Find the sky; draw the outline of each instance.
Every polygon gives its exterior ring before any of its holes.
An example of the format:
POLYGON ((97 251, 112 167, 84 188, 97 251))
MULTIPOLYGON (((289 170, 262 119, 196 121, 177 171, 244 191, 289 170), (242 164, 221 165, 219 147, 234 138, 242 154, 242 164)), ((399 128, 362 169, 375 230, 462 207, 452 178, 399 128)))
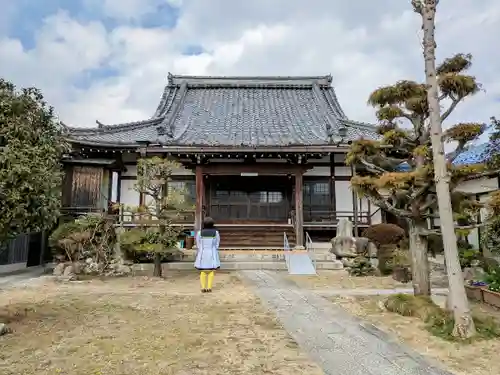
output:
MULTIPOLYGON (((80 127, 95 127, 97 121, 107 124, 135 121, 150 118, 159 102, 168 74, 219 75, 331 75, 341 105, 350 119, 376 123, 374 110, 366 104, 368 96, 377 87, 391 84, 401 79, 424 80, 420 19, 412 10, 409 0, 250 0, 0 0, 0 76, 12 81, 18 86, 37 86, 65 124, 80 127)), ((474 54, 472 72, 483 85, 483 91, 460 105, 444 126, 459 122, 488 122, 491 116, 500 116, 500 51, 497 40, 500 30, 500 0, 440 0, 436 34, 438 61, 459 52, 474 54)))

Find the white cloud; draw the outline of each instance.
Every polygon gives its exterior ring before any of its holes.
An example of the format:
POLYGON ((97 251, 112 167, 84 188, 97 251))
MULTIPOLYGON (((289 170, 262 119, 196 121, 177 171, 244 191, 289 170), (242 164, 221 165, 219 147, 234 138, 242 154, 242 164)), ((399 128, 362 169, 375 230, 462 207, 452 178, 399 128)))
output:
MULTIPOLYGON (((378 86, 392 83, 399 79, 423 79, 423 63, 419 39, 421 35, 418 16, 411 11, 410 2, 385 0, 376 2, 329 0, 283 0, 246 2, 230 0, 169 0, 172 5, 182 5, 181 16, 175 28, 141 28, 136 21, 168 0, 107 0, 99 3, 107 16, 119 21, 114 29, 106 29, 100 20, 82 23, 61 12, 48 17, 36 36, 36 48, 27 51, 18 40, 6 38, 0 39, 0 72, 19 85, 35 85, 42 88, 65 122, 80 126, 94 126, 96 119, 108 123, 137 120, 150 117, 157 105, 169 71, 182 74, 263 75, 309 75, 332 74, 341 104, 350 118, 363 121, 374 121, 373 110, 365 105, 369 93, 378 86), (99 77, 83 88, 76 83, 81 74, 104 66, 117 70, 113 78, 99 77), (202 45, 205 52, 195 57, 181 54, 187 45, 202 45), (134 19, 133 26, 125 21, 134 19)), ((437 34, 439 59, 457 52, 472 52, 475 58, 473 72, 484 85, 485 92, 462 104, 452 117, 452 121, 487 121, 491 115, 498 115, 498 100, 500 96, 500 53, 495 47, 500 28, 500 2, 492 0, 441 0, 437 34)), ((86 0, 89 5, 96 0, 86 0)))
POLYGON ((139 20, 144 16, 155 12, 157 8, 165 4, 175 7, 179 7, 182 6, 183 0, 83 0, 86 6, 96 9, 100 9, 105 16, 123 21, 132 20, 139 20))

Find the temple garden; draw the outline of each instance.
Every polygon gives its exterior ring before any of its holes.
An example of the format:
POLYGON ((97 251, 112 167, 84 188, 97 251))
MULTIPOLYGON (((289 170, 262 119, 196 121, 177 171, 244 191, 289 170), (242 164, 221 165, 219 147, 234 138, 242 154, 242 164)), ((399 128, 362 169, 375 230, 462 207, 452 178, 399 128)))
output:
POLYGON ((311 361, 284 330, 274 315, 265 309, 249 288, 233 274, 221 272, 217 275, 216 289, 211 295, 199 293, 198 275, 192 272, 168 273, 165 278, 135 277, 59 282, 50 277, 43 277, 26 287, 9 288, 0 291, 0 300, 4 302, 0 308, 0 320, 7 322, 13 332, 0 338, 0 372, 5 375, 102 374, 110 375, 117 374, 229 374, 322 374, 320 368, 311 361))

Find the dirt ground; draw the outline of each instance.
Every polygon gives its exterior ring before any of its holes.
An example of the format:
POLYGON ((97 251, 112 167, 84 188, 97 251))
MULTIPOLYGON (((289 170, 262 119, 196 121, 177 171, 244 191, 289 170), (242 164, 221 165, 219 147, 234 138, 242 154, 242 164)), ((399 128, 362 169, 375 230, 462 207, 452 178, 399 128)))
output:
POLYGON ((412 283, 404 284, 395 280, 390 276, 385 276, 381 277, 377 276, 369 276, 361 277, 349 276, 348 272, 344 270, 318 270, 318 276, 288 276, 289 279, 293 281, 299 286, 306 289, 353 289, 357 288, 370 289, 385 289, 408 288, 412 288, 412 283))
MULTIPOLYGON (((500 340, 491 340, 479 341, 469 344, 453 343, 434 336, 427 332, 422 321, 417 318, 405 317, 386 311, 382 305, 383 297, 329 297, 331 301, 343 307, 351 313, 368 321, 385 331, 391 333, 409 346, 427 357, 434 358, 443 363, 453 373, 459 375, 500 375, 500 361, 498 361, 498 353, 500 353, 500 340)), ((500 311, 494 309, 484 305, 475 304, 471 307, 476 313, 500 318, 500 311)))
POLYGON ((197 273, 170 273, 167 279, 154 279, 142 277, 62 283, 46 278, 37 285, 0 291, 0 322, 8 322, 14 333, 0 337, 0 373, 4 375, 80 375, 227 374, 299 374, 318 375, 323 373, 298 347, 273 316, 263 308, 258 300, 235 275, 219 273, 216 277, 213 294, 200 294, 197 273))

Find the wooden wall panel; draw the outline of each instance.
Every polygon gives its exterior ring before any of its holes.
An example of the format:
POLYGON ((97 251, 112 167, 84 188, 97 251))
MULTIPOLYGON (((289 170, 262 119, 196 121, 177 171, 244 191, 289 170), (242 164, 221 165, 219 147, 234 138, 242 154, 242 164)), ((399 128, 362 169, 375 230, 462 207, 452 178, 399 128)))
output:
POLYGON ((71 207, 85 207, 100 208, 102 200, 101 189, 104 173, 104 169, 99 167, 79 166, 74 166, 73 169, 72 190, 71 197, 71 207))

